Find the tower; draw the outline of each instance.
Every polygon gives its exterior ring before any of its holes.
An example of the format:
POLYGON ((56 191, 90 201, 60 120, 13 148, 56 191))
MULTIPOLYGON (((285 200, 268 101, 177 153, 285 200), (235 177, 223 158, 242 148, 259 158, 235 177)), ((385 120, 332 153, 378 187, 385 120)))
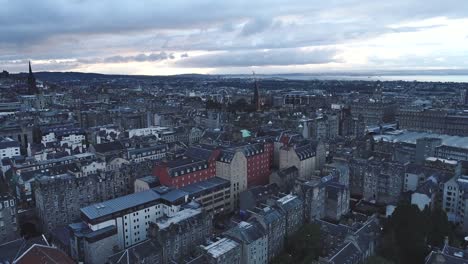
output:
POLYGON ((29 66, 28 83, 28 94, 32 95, 40 93, 39 92, 36 84, 36 80, 32 72, 31 63, 29 60, 29 66))
POLYGON ((261 102, 259 92, 259 88, 257 80, 255 76, 255 72, 253 73, 254 77, 254 90, 253 103, 255 104, 256 110, 256 111, 260 111, 261 109, 261 102))

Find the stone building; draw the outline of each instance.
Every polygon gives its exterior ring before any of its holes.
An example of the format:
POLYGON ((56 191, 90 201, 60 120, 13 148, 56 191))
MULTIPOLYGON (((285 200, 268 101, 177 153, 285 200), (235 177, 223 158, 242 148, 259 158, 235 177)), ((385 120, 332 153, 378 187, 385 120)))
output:
POLYGON ((373 125, 377 124, 384 123, 394 122, 398 106, 395 102, 384 102, 378 101, 374 102, 370 101, 363 101, 361 100, 351 105, 351 112, 352 116, 357 117, 362 114, 365 124, 368 125, 373 125))
POLYGON ((419 131, 430 131, 434 133, 448 134, 451 135, 468 136, 468 129, 467 114, 465 113, 450 112, 446 110, 436 109, 415 110, 413 109, 401 109, 399 112, 398 119, 400 128, 419 131))
POLYGON ((270 261, 276 257, 283 249, 286 235, 286 215, 282 214, 281 211, 276 208, 268 206, 261 208, 256 208, 252 211, 252 215, 263 227, 266 232, 268 240, 268 260, 270 261))
POLYGON ((205 257, 206 263, 211 264, 241 264, 241 245, 237 242, 229 238, 226 237, 222 238, 216 238, 215 241, 210 241, 205 245, 200 246, 203 256, 205 257))
POLYGON ((19 237, 17 219, 17 210, 15 200, 11 195, 0 195, 0 244, 2 244, 13 240, 19 237))
POLYGON ((330 218, 328 219, 338 220, 349 211, 349 205, 350 193, 347 186, 339 183, 338 175, 332 174, 321 178, 319 177, 314 177, 307 181, 297 182, 296 191, 304 202, 304 210, 305 220, 309 222, 317 219, 330 218))
POLYGON ((349 164, 350 166, 350 186, 352 194, 361 196, 368 201, 374 200, 378 202, 390 203, 398 200, 403 189, 403 183, 405 172, 405 165, 395 162, 382 161, 371 159, 352 159, 349 164))
POLYGON ((211 215, 206 213, 199 209, 192 209, 188 208, 180 211, 171 217, 165 217, 157 220, 155 224, 150 224, 150 236, 155 238, 162 246, 163 254, 163 263, 169 263, 172 261, 178 261, 188 256, 194 252, 197 246, 201 244, 211 235, 212 229, 212 219, 211 215))
POLYGON ((41 228, 44 233, 49 233, 55 228, 69 224, 80 219, 80 208, 90 205, 90 204, 107 200, 124 195, 132 191, 129 187, 129 180, 127 175, 118 173, 106 173, 94 174, 83 177, 77 177, 67 173, 65 174, 50 177, 46 176, 38 176, 34 182, 35 186, 34 190, 36 209, 41 224, 41 228))
POLYGON ((264 264, 268 263, 268 239, 267 234, 261 224, 256 221, 251 221, 247 222, 243 221, 238 224, 227 231, 223 234, 241 244, 241 263, 246 264, 264 264))
POLYGON ((290 145, 286 145, 281 148, 279 154, 279 168, 281 169, 290 167, 295 166, 298 170, 299 178, 304 179, 309 179, 316 171, 321 169, 325 163, 325 159, 326 155, 325 150, 323 143, 314 141, 304 141, 298 144, 290 145))

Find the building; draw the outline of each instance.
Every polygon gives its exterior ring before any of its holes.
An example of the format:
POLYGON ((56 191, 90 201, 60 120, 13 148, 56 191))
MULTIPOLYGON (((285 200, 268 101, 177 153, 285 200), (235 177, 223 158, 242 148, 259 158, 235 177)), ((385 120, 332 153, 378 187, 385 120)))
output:
POLYGON ((418 138, 416 141, 416 146, 415 161, 420 164, 424 162, 428 157, 435 157, 436 148, 441 145, 442 145, 442 139, 436 137, 432 138, 428 137, 423 137, 425 138, 418 138))
POLYGON ((17 217, 17 210, 15 200, 13 196, 7 195, 0 195, 0 244, 2 244, 16 239, 19 237, 17 217))
POLYGON ((323 166, 325 162, 325 149, 323 143, 314 141, 304 141, 300 143, 292 145, 285 145, 280 149, 279 156, 279 168, 282 169, 287 168, 293 166, 297 168, 298 172, 299 178, 304 179, 309 179, 316 171, 320 170, 323 166))
POLYGON ((163 264, 163 258, 161 245, 157 241, 153 239, 149 239, 126 249, 109 257, 106 264, 125 264, 144 263, 159 264, 163 264))
POLYGON ((69 148, 67 149, 73 150, 77 149, 82 153, 86 147, 85 143, 86 137, 85 131, 81 128, 74 127, 73 123, 72 125, 55 126, 41 129, 42 138, 41 139, 41 143, 45 146, 55 143, 59 146, 69 148))
POLYGON ((175 217, 178 212, 182 210, 181 205, 188 201, 185 193, 176 191, 172 192, 167 188, 156 188, 150 190, 144 191, 94 204, 80 209, 82 221, 69 225, 71 241, 72 241, 70 250, 72 258, 77 261, 84 261, 87 263, 104 263, 109 256, 113 255, 115 250, 124 250, 148 239, 150 235, 149 228, 151 223, 155 223, 158 219, 175 217))
POLYGON ((237 242, 229 238, 226 237, 222 238, 218 238, 214 241, 210 241, 205 245, 200 246, 202 253, 206 259, 206 263, 211 264, 241 264, 241 245, 237 242))
POLYGON ((225 232, 224 235, 239 243, 241 246, 241 263, 250 264, 268 264, 268 239, 267 234, 261 224, 255 221, 246 222, 242 221, 234 227, 225 232))
POLYGON ((468 263, 468 253, 466 249, 465 250, 463 249, 452 247, 447 244, 445 244, 443 248, 441 250, 437 249, 432 250, 426 258, 425 260, 425 264, 437 264, 441 263, 448 264, 459 264, 468 263))
POLYGON ((420 210, 423 211, 426 207, 430 209, 433 209, 436 202, 437 195, 439 190, 439 186, 437 181, 435 177, 431 177, 416 188, 416 189, 411 195, 411 204, 417 205, 420 210))
POLYGON ((186 208, 175 213, 171 216, 165 216, 159 219, 150 227, 151 236, 155 238, 162 246, 163 252, 163 263, 170 263, 174 261, 180 261, 194 253, 197 247, 205 241, 212 233, 212 219, 211 215, 206 213, 201 209, 186 208))
POLYGON ((216 160, 219 154, 219 150, 207 150, 199 148, 189 148, 183 157, 168 161, 161 161, 157 163, 153 170, 153 175, 159 178, 160 183, 163 185, 180 188, 190 184, 202 181, 216 176, 216 160))
POLYGON ((289 237, 296 233, 304 223, 304 204, 302 200, 296 195, 289 194, 274 200, 274 206, 286 217, 285 234, 286 237, 289 237))
POLYGON ((268 183, 271 172, 271 168, 273 164, 273 143, 267 142, 256 142, 254 143, 235 145, 225 145, 221 146, 221 154, 218 159, 217 166, 220 170, 218 176, 229 178, 230 172, 232 172, 232 167, 242 169, 242 171, 239 170, 236 172, 247 176, 247 187, 250 187, 258 185, 263 185, 268 183), (235 155, 241 155, 242 157, 237 156, 234 160, 235 155))
POLYGON ((188 198, 191 200, 194 200, 201 205, 206 212, 216 214, 214 215, 222 214, 226 214, 231 212, 232 197, 231 194, 231 184, 228 180, 218 177, 214 177, 209 179, 194 183, 180 188, 180 190, 188 194, 188 198))
POLYGON ((36 83, 36 80, 32 71, 31 64, 30 60, 29 62, 29 70, 27 82, 28 84, 28 94, 31 95, 35 95, 39 94, 39 90, 36 83))
POLYGON ((239 206, 238 202, 240 193, 249 187, 268 183, 272 162, 273 148, 273 143, 252 143, 254 144, 243 145, 238 147, 228 146, 222 149, 216 163, 216 173, 218 177, 223 178, 231 182, 232 209, 236 208, 239 206))
POLYGON ((352 227, 332 224, 324 221, 318 221, 324 234, 325 238, 324 238, 327 250, 325 256, 319 257, 319 263, 327 264, 342 263, 356 264, 365 262, 367 258, 374 255, 377 248, 381 231, 381 227, 377 217, 374 215, 362 223, 356 223, 356 225, 352 227), (332 243, 328 244, 329 241, 333 241, 332 243))
POLYGON ((267 235, 268 240, 267 245, 268 243, 268 261, 272 260, 281 252, 283 248, 286 235, 286 215, 281 213, 281 211, 273 207, 265 206, 260 208, 256 208, 251 211, 253 217, 261 224, 267 235))
POLYGON ((68 256, 63 252, 55 247, 35 244, 15 260, 14 264, 28 264, 32 263, 43 264, 55 263, 68 264, 74 264, 75 262, 68 256))
POLYGON ((160 160, 166 158, 166 155, 169 148, 167 144, 158 144, 158 145, 140 148, 135 148, 127 149, 127 156, 129 161, 137 162, 138 163, 147 160, 160 160))
POLYGON ((365 101, 361 100, 354 103, 350 107, 351 111, 351 115, 355 117, 362 116, 366 125, 375 125, 377 124, 394 122, 397 110, 397 104, 394 102, 370 101, 365 101))
POLYGON ((443 187, 442 208, 446 211, 449 221, 456 224, 460 224, 464 232, 468 232, 468 162, 465 161, 458 165, 461 167, 460 172, 458 172, 449 180, 444 183, 443 187))
POLYGON ((450 112, 446 110, 430 109, 419 110, 409 109, 400 109, 398 119, 400 128, 404 129, 444 134, 463 136, 468 136, 468 124, 467 120, 468 116, 466 113, 450 112))
POLYGON ((405 165, 397 162, 380 161, 372 157, 369 159, 358 159, 360 158, 351 159, 349 163, 350 169, 350 188, 351 194, 360 196, 369 201, 374 201, 386 203, 396 202, 398 200, 403 189, 403 183, 405 175, 405 165))
POLYGON ((267 204, 269 199, 274 199, 272 198, 277 197, 280 195, 278 186, 275 184, 266 184, 268 185, 255 186, 241 192, 239 196, 239 200, 240 210, 246 211, 248 210, 252 210, 257 207, 259 207, 263 204, 267 204))
POLYGON ((295 182, 299 177, 298 169, 294 166, 289 167, 285 168, 275 171, 270 175, 270 179, 269 182, 272 183, 276 184, 279 188, 281 192, 286 193, 287 193, 293 190, 295 182))
POLYGON ((16 156, 20 156, 20 143, 8 137, 0 137, 0 160, 7 158, 12 158, 16 156))
POLYGON ((419 153, 418 152, 419 163, 421 163, 422 158, 435 157, 449 160, 450 159, 459 161, 468 159, 468 145, 466 137, 440 134, 429 132, 422 132, 400 130, 396 131, 373 136, 375 143, 375 150, 382 152, 390 153, 394 160, 402 162, 416 162, 417 148, 419 153))
POLYGON ((128 175, 116 173, 104 173, 88 175, 87 177, 77 177, 68 173, 52 176, 39 176, 35 178, 34 186, 35 207, 41 225, 41 229, 44 233, 48 234, 57 227, 64 226, 80 219, 80 208, 84 207, 97 202, 103 201, 127 194, 130 190, 128 184, 128 175))
POLYGON ((134 191, 135 193, 148 190, 158 186, 159 185, 160 185, 158 178, 154 176, 150 175, 148 176, 146 176, 136 179, 134 185, 134 191))
POLYGON ((347 186, 339 183, 339 179, 337 175, 332 174, 321 178, 319 177, 313 177, 307 181, 302 181, 298 183, 295 189, 304 203, 304 213, 306 221, 310 222, 316 219, 321 219, 328 218, 334 220, 338 220, 349 211, 349 205, 350 193, 347 186))
POLYGON ((17 258, 21 256, 33 246, 38 245, 50 246, 49 242, 46 240, 45 236, 37 236, 39 237, 28 238, 30 239, 20 238, 13 240, 9 241, 0 245, 0 263, 14 263, 17 258))

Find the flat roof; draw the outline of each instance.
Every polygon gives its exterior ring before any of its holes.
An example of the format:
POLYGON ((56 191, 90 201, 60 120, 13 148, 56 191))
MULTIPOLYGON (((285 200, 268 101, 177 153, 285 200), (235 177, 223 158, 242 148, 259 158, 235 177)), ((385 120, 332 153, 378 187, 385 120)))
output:
POLYGON ((454 136, 443 134, 432 133, 428 132, 407 131, 403 131, 399 130, 401 131, 396 131, 392 133, 386 133, 382 135, 374 135, 375 142, 381 140, 392 142, 402 142, 406 143, 415 144, 417 139, 426 137, 439 138, 442 140, 442 145, 460 148, 468 149, 468 137, 454 136))
POLYGON ((120 197, 91 205, 80 209, 81 213, 85 215, 89 220, 95 219, 106 216, 141 205, 158 200, 161 196, 157 193, 152 190, 148 190, 120 197))

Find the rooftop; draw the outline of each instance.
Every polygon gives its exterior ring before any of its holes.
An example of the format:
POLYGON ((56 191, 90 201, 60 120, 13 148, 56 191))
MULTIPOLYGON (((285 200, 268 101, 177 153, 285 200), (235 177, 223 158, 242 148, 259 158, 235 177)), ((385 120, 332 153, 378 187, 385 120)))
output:
POLYGON ((158 200, 161 196, 157 193, 152 190, 144 191, 128 195, 105 201, 101 203, 97 203, 83 208, 81 208, 81 213, 91 220, 106 216, 121 211, 125 210, 158 200))
POLYGON ((217 258, 222 255, 226 253, 239 246, 239 244, 235 241, 228 238, 223 238, 206 246, 202 246, 204 250, 214 258, 217 258))
POLYGON ((202 211, 199 209, 194 209, 188 208, 178 212, 172 217, 164 217, 157 220, 156 223, 158 225, 159 229, 164 229, 168 228, 171 224, 175 224, 181 222, 185 220, 193 217, 199 214, 201 214, 202 211))

